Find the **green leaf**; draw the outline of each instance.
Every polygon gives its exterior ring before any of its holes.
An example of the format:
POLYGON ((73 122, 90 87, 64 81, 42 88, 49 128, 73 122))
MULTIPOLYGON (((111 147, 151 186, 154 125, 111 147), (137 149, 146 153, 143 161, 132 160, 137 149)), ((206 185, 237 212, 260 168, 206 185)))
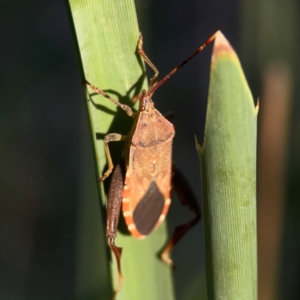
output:
POLYGON ((252 300, 257 298, 256 207, 256 141, 257 109, 254 108, 252 96, 246 81, 236 54, 222 34, 218 33, 215 43, 212 58, 208 104, 204 143, 203 147, 197 146, 201 159, 204 220, 208 293, 208 299, 252 300))
MULTIPOLYGON (((137 19, 133 0, 124 0, 120 1, 110 0, 68 0, 74 25, 83 71, 83 79, 85 78, 94 85, 107 92, 110 96, 123 103, 131 105, 131 98, 147 86, 144 73, 144 65, 136 52, 137 42, 139 34, 137 19)), ((129 299, 158 300, 173 299, 172 270, 158 259, 157 254, 162 248, 167 239, 166 228, 164 223, 159 229, 144 240, 140 241, 119 232, 116 241, 116 245, 123 248, 122 261, 121 261, 124 278, 123 288, 116 299, 129 299)), ((86 97, 86 102, 88 110, 95 156, 96 167, 98 176, 101 177, 106 168, 106 159, 103 142, 104 135, 111 132, 127 134, 133 121, 122 111, 117 109, 115 105, 105 98, 92 92, 83 85, 86 97)), ((109 299, 112 292, 111 288, 117 287, 117 269, 114 258, 107 249, 107 243, 103 233, 100 247, 96 248, 100 251, 92 250, 93 258, 99 269, 98 278, 101 287, 99 297, 92 299, 109 299), (111 262, 108 268, 100 264, 98 256, 103 256, 111 262), (109 280, 112 275, 112 282, 109 280)), ((98 184, 101 197, 101 206, 106 206, 106 198, 102 184, 98 184)), ((101 220, 102 231, 105 232, 105 215, 101 216, 99 212, 101 220)), ((115 164, 122 154, 116 149, 117 154, 113 157, 115 164)), ((93 228, 96 232, 99 228, 93 228)))

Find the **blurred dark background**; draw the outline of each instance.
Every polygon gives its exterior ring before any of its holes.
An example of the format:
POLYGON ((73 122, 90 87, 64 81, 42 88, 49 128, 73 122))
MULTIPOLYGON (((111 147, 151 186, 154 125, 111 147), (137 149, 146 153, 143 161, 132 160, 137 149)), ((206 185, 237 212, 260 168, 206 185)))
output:
MULTIPOLYGON (((0 90, 0 167, 0 300, 83 299, 78 291, 79 232, 80 207, 84 201, 82 190, 89 187, 95 206, 98 202, 92 151, 80 74, 80 69, 66 4, 62 1, 29 1, 0 2, 1 75, 0 90)), ((259 241, 268 241, 265 245, 261 242, 262 263, 266 261, 274 249, 273 259, 263 269, 270 272, 260 278, 260 300, 279 299, 285 294, 285 299, 300 299, 300 244, 299 223, 300 203, 299 198, 300 160, 299 137, 300 131, 299 104, 292 102, 299 93, 299 35, 296 31, 299 26, 299 1, 239 1, 235 0, 221 1, 163 1, 136 1, 139 24, 144 36, 144 49, 163 76, 189 55, 215 31, 220 28, 238 53, 255 100, 259 97, 261 105, 260 122, 262 128, 266 128, 259 141, 264 148, 259 151, 259 170, 268 170, 258 176, 259 204, 258 224, 267 229, 259 235, 259 241), (264 124, 264 114, 276 106, 284 107, 271 114, 268 123, 277 125, 277 129, 264 124), (280 187, 280 191, 274 196, 260 190, 264 185, 270 188, 280 187), (268 160, 280 145, 284 145, 274 159, 268 160), (281 164, 275 170, 269 169, 277 163, 281 164), (276 102, 272 101, 279 95, 284 95, 276 102), (274 197, 280 195, 275 204, 274 197), (275 89, 282 85, 281 91, 275 89), (269 241, 266 237, 275 237, 269 241)), ((203 138, 209 77, 211 47, 209 47, 156 92, 154 101, 161 112, 173 111, 175 115, 173 122, 177 129, 174 150, 174 161, 187 177, 200 201, 201 196, 199 160, 194 145, 194 134, 201 142, 203 138)), ((177 299, 205 299, 205 280, 203 231, 200 223, 178 245, 173 254, 177 267, 175 274, 175 286, 177 299)), ((169 216, 170 230, 192 216, 174 200, 169 216)))

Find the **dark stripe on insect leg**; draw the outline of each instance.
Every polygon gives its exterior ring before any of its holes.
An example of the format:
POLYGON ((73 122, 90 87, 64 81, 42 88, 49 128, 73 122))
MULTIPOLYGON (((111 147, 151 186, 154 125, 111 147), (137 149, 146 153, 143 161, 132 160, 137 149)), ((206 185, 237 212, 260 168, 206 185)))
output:
POLYGON ((152 95, 155 91, 157 89, 164 83, 175 73, 188 62, 193 58, 200 52, 209 44, 215 39, 217 32, 216 33, 212 35, 209 39, 206 40, 204 44, 203 44, 191 55, 179 65, 175 68, 161 80, 157 83, 148 89, 147 95, 152 95))

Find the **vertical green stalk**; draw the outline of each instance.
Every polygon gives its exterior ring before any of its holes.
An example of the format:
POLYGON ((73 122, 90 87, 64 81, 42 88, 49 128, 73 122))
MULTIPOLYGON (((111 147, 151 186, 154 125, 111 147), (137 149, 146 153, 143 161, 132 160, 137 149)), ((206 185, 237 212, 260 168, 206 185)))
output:
POLYGON ((253 105, 253 100, 238 59, 234 51, 221 33, 218 33, 215 43, 212 58, 209 94, 205 134, 203 147, 197 146, 201 158, 204 220, 208 292, 208 299, 252 300, 257 299, 256 208, 256 134, 257 112, 253 105))
MULTIPOLYGON (((83 77, 106 92, 112 97, 123 103, 131 105, 130 99, 141 91, 142 87, 146 87, 143 64, 136 53, 136 49, 139 32, 136 14, 133 0, 69 0, 69 4, 73 21, 83 69, 83 77)), ((121 264, 124 277, 124 283, 121 292, 117 295, 117 299, 127 299, 160 300, 173 299, 173 291, 171 269, 157 258, 157 254, 167 239, 166 229, 164 225, 144 240, 137 240, 127 234, 118 233, 116 240, 116 245, 123 248, 123 252, 121 264)), ((103 143, 103 136, 111 131, 127 135, 130 125, 130 119, 125 112, 118 110, 115 105, 103 97, 95 94, 84 86, 94 148, 98 176, 101 177, 106 167, 106 158, 103 143)), ((107 251, 106 240, 103 235, 98 254, 95 249, 91 250, 95 264, 98 260, 98 256, 110 254, 107 258, 111 262, 108 269, 103 265, 99 266, 99 287, 105 281, 106 288, 102 288, 98 297, 93 299, 109 299, 112 291, 107 285, 115 287, 117 283, 117 272, 115 258, 111 258, 110 251, 107 251), (112 275, 112 282, 109 281, 112 275)), ((101 206, 106 206, 106 199, 102 184, 98 184, 101 198, 101 206)), ((101 222, 103 233, 105 230, 105 215, 101 222)))

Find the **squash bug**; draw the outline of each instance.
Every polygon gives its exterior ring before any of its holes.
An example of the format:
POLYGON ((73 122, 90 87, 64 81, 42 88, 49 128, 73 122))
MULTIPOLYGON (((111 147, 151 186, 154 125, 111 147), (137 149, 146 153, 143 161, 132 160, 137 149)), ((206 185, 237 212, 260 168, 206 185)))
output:
POLYGON ((106 93, 85 80, 86 84, 95 92, 103 96, 125 111, 127 115, 134 118, 134 123, 127 137, 117 133, 110 133, 105 136, 104 143, 108 164, 108 169, 99 180, 103 181, 110 175, 114 168, 108 144, 113 141, 125 141, 123 153, 123 161, 115 167, 109 191, 107 210, 107 237, 109 246, 116 258, 119 277, 119 281, 114 296, 121 288, 123 277, 121 270, 121 258, 122 248, 115 246, 120 211, 122 206, 123 215, 129 231, 136 238, 144 238, 157 228, 164 220, 171 203, 171 191, 173 186, 182 204, 187 206, 195 213, 195 217, 190 221, 177 227, 161 254, 161 259, 168 264, 173 265, 169 255, 175 244, 182 238, 184 234, 200 220, 201 214, 200 209, 189 185, 172 163, 172 143, 175 133, 174 127, 155 107, 152 98, 155 91, 183 66, 214 40, 216 33, 212 36, 190 56, 158 82, 158 70, 143 51, 143 38, 140 32, 137 48, 139 54, 154 72, 154 76, 151 78, 148 91, 144 90, 132 102, 139 101, 139 110, 135 112, 128 106, 120 103, 112 98, 106 93))

